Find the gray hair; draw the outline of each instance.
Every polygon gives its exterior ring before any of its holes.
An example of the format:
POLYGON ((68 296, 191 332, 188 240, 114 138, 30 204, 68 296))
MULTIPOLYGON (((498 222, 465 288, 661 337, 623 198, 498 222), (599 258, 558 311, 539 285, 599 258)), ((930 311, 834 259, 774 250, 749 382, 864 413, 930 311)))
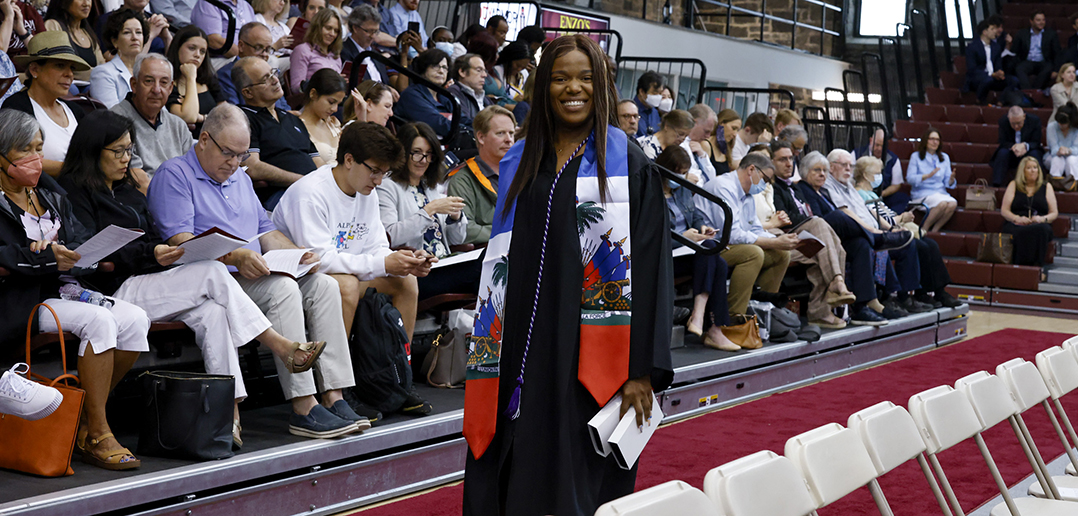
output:
POLYGON ((841 158, 846 158, 853 164, 855 160, 852 154, 848 151, 840 148, 836 148, 831 151, 827 156, 827 160, 831 163, 838 161, 841 158))
POLYGON ((13 150, 20 150, 30 145, 34 138, 39 132, 44 139, 44 134, 38 121, 32 116, 24 112, 13 109, 1 109, 0 114, 0 154, 6 155, 13 150))
POLYGON ((147 60, 158 60, 164 63, 168 68, 168 73, 169 77, 174 77, 174 71, 172 63, 163 55, 159 53, 145 53, 147 54, 142 54, 137 57, 135 63, 133 70, 133 76, 137 79, 140 75, 142 65, 147 60))
POLYGON ((347 18, 348 25, 352 27, 359 27, 364 23, 371 21, 374 21, 380 24, 382 20, 378 11, 372 6, 366 3, 364 3, 359 6, 354 8, 347 18))
POLYGON ((1025 113, 1023 109, 1019 106, 1016 105, 1009 108, 1007 115, 1009 119, 1016 119, 1025 117, 1025 113))
POLYGON ((203 123, 201 131, 211 135, 220 134, 226 127, 233 126, 241 126, 249 135, 250 131, 249 121, 247 117, 241 109, 235 105, 226 102, 214 107, 206 117, 203 123))
POLYGON ((703 123, 716 115, 715 111, 711 107, 706 104, 701 103, 693 106, 688 110, 689 112, 697 123, 703 123))
POLYGON ((800 138, 804 139, 807 143, 808 137, 807 132, 802 125, 791 124, 784 127, 778 136, 779 140, 788 142, 792 144, 795 141, 800 138))
POLYGON ((743 157, 738 166, 739 170, 747 169, 749 166, 753 166, 762 171, 768 169, 773 169, 775 168, 773 163, 769 157, 756 153, 751 153, 751 152, 743 157))
POLYGON ((257 61, 259 58, 252 56, 248 56, 236 60, 231 71, 231 78, 238 96, 241 99, 243 99, 242 90, 249 87, 253 84, 253 80, 248 74, 246 69, 247 65, 257 61))
POLYGON ((828 158, 818 151, 812 151, 801 158, 800 165, 800 169, 807 172, 819 165, 823 165, 826 170, 831 166, 828 158))

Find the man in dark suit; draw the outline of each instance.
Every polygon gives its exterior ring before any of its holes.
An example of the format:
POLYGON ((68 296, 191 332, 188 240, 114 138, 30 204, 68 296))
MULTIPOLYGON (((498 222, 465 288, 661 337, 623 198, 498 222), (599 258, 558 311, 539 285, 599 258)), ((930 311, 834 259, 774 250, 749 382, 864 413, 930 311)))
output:
POLYGON ((1008 174, 1009 170, 1017 166, 1020 160, 1026 156, 1032 156, 1040 163, 1043 155, 1041 143, 1042 134, 1041 121, 1037 115, 1027 114, 1018 106, 1012 106, 1007 115, 999 119, 999 147, 995 153, 992 163, 993 171, 993 186, 1002 187, 1009 181, 1008 174))
MULTIPOLYGON (((344 42, 341 52, 342 62, 352 62, 361 53, 371 50, 377 39, 381 17, 375 8, 365 3, 355 8, 347 19, 351 34, 344 42)), ((359 81, 372 80, 392 85, 388 69, 379 61, 367 58, 360 63, 353 63, 353 66, 367 65, 364 75, 359 81)))
POLYGON ((1015 71, 1021 89, 1047 89, 1056 76, 1056 61, 1060 57, 1061 49, 1058 36, 1053 29, 1045 27, 1046 19, 1044 12, 1036 9, 1032 14, 1030 20, 1030 30, 1017 30, 1013 37, 1012 48, 1016 60, 1015 71), (1029 75, 1035 75, 1035 79, 1031 81, 1029 75))
POLYGON ((1070 36, 1064 48, 1063 56, 1059 63, 1078 63, 1078 11, 1069 17, 1068 20, 1076 34, 1070 36))
POLYGON ((1001 46, 994 41, 1000 26, 991 25, 988 20, 982 20, 977 27, 979 38, 969 43, 966 48, 966 64, 967 68, 965 90, 976 92, 978 104, 985 104, 987 96, 989 90, 1001 91, 1013 89, 1017 86, 1017 80, 1013 77, 1007 77, 1002 69, 1001 46))

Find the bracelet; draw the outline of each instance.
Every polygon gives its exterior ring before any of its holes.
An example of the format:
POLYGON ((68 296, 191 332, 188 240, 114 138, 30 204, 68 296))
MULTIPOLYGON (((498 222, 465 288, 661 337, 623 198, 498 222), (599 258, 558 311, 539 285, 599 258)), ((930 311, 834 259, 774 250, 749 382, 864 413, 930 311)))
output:
POLYGON ((26 34, 21 34, 15 33, 18 38, 18 39, 25 42, 31 35, 28 31, 26 34))

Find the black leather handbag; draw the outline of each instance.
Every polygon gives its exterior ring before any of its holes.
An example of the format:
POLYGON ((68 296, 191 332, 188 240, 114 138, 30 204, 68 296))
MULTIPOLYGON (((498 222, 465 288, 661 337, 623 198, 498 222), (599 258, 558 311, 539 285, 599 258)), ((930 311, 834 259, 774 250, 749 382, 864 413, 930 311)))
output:
POLYGON ((148 371, 140 376, 143 392, 143 416, 137 450, 141 455, 199 460, 214 460, 233 456, 232 428, 235 392, 235 380, 233 376, 169 371, 148 371))

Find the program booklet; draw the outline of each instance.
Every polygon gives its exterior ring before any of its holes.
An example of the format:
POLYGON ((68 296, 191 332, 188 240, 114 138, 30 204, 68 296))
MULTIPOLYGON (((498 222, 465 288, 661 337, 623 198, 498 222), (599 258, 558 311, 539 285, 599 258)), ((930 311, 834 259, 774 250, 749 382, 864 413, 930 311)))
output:
POLYGON ((208 260, 215 260, 235 250, 245 246, 255 241, 265 233, 258 234, 251 238, 246 240, 231 234, 216 226, 182 243, 178 246, 186 251, 175 263, 182 264, 208 260))
POLYGON ((795 249, 803 254, 807 258, 811 258, 824 248, 826 244, 825 244, 809 232, 803 230, 797 234, 800 241, 795 249))
POLYGON ((283 249, 281 250, 274 250, 264 253, 263 257, 266 261, 272 274, 284 275, 294 279, 300 279, 321 262, 316 262, 308 264, 301 264, 300 262, 304 254, 312 250, 310 249, 283 249))

